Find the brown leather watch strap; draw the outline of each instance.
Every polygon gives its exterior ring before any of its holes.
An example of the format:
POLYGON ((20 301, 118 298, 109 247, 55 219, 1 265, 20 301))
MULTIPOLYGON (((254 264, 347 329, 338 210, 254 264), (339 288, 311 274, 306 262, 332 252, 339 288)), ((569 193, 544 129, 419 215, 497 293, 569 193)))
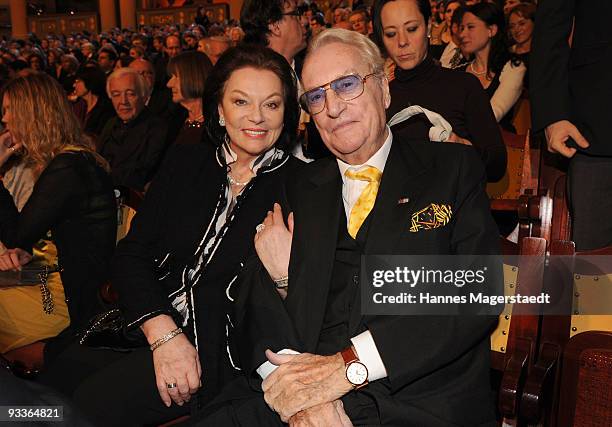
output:
POLYGON ((353 346, 350 346, 345 349, 341 351, 341 355, 344 361, 345 365, 347 365, 352 362, 357 361, 359 360, 352 347, 353 346))

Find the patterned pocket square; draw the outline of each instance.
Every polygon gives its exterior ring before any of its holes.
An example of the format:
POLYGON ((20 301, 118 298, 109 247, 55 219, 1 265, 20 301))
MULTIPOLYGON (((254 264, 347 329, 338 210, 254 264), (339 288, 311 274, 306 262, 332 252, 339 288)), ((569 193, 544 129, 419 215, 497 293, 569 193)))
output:
POLYGON ((444 226, 449 222, 452 215, 452 210, 450 205, 431 203, 429 206, 414 213, 411 218, 411 225, 410 232, 416 233, 421 230, 430 230, 444 226))

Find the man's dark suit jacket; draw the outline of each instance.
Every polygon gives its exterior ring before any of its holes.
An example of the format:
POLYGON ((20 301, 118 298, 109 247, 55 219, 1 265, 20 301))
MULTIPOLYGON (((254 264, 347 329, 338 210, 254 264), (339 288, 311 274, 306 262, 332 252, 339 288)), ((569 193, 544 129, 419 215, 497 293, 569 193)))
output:
MULTIPOLYGON (((369 328, 389 376, 343 397, 345 408, 355 424, 405 426, 487 425, 495 421, 489 383, 489 334, 495 320, 484 316, 361 316, 360 301, 355 301, 348 324, 351 338, 369 328), (377 421, 359 419, 357 408, 363 404, 377 407, 377 421)), ((498 254, 498 231, 490 215, 489 202, 484 189, 486 178, 482 163, 473 149, 451 144, 393 141, 375 205, 370 215, 365 254, 498 254), (410 232, 412 214, 432 203, 449 204, 453 211, 452 217, 446 227, 410 232), (401 199, 409 199, 408 203, 397 203, 401 199)), ((342 204, 342 181, 336 160, 327 158, 307 165, 296 180, 288 185, 286 212, 294 211, 295 223, 291 254, 288 297, 282 302, 265 270, 256 259, 248 266, 246 278, 237 294, 235 342, 243 370, 256 388, 260 381, 254 370, 266 361, 264 354, 266 347, 276 351, 286 348, 315 353, 322 327, 334 262, 338 232, 344 210, 342 204)), ((499 280, 492 291, 499 293, 499 280)))
POLYGON ((608 0, 540 0, 537 13, 530 60, 530 94, 532 109, 533 130, 538 131, 559 120, 570 120, 590 143, 590 147, 583 151, 587 154, 602 156, 612 156, 612 145, 609 128, 612 93, 612 80, 609 75, 612 70, 612 27, 609 23, 609 18, 612 14, 612 2, 608 0), (574 24, 572 47, 568 42, 574 24))
POLYGON ((150 112, 145 106, 141 113, 128 123, 124 123, 116 116, 106 124, 98 140, 98 151, 108 162, 111 168, 111 176, 116 187, 123 186, 137 190, 142 191, 147 183, 151 181, 159 166, 166 148, 166 141, 168 129, 167 124, 158 117, 150 112))

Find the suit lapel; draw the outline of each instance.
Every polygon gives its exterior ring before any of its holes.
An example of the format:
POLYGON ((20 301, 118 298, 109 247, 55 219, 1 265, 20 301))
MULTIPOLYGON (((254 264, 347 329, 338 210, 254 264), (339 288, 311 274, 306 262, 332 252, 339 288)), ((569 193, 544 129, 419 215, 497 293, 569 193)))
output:
POLYGON ((300 192, 298 204, 299 208, 294 210, 295 220, 294 241, 289 269, 289 277, 296 279, 292 281, 286 301, 287 310, 292 314, 296 328, 307 351, 315 351, 324 317, 337 244, 339 221, 342 210, 342 182, 336 161, 332 159, 321 160, 321 169, 312 169, 312 177, 309 182, 310 186, 306 191, 300 192))
MULTIPOLYGON (((374 207, 371 213, 371 219, 364 248, 364 255, 378 255, 393 254, 401 238, 409 233, 411 214, 415 208, 415 203, 427 186, 426 179, 430 166, 423 163, 412 149, 410 143, 394 140, 384 171, 374 207)), ((355 298, 349 321, 349 331, 353 336, 361 318, 361 289, 355 293, 355 298)), ((359 286, 366 286, 363 282, 359 286)))

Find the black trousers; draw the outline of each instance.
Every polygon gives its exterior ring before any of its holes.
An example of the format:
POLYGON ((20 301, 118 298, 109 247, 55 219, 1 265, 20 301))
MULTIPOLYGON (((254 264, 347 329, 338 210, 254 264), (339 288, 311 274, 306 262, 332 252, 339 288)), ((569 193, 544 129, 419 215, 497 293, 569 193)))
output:
POLYGON ((600 248, 612 245, 612 157, 592 157, 578 153, 571 159, 568 173, 570 204, 572 219, 572 239, 576 244, 577 250, 588 250, 600 248))
POLYGON ((40 377, 40 382, 61 392, 72 399, 77 408, 89 418, 94 425, 107 427, 116 426, 134 426, 157 425, 190 413, 190 402, 180 407, 173 403, 169 408, 164 405, 157 391, 151 351, 147 348, 142 348, 126 353, 84 347, 75 342, 53 360, 40 377))

